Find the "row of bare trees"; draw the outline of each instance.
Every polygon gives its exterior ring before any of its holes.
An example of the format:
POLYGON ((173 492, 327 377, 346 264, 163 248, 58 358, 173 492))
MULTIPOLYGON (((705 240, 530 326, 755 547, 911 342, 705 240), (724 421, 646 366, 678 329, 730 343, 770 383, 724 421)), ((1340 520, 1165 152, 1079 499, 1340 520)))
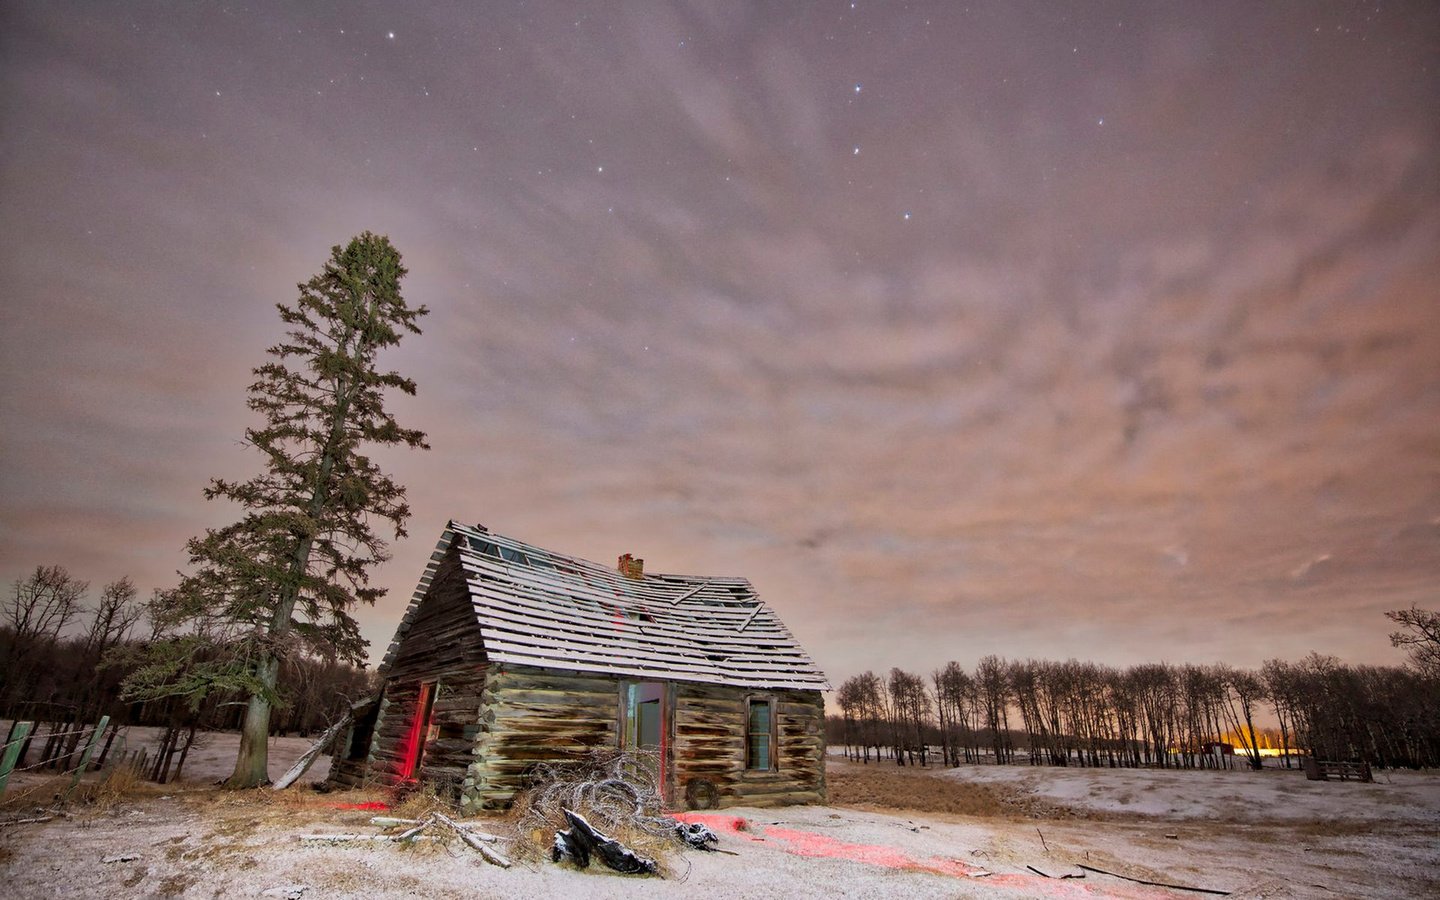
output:
POLYGON ((1412 666, 1354 666, 1315 653, 1298 662, 1269 661, 1258 671, 1228 666, 1154 663, 1118 668, 1081 661, 1009 660, 987 655, 970 670, 953 661, 926 678, 895 668, 885 678, 868 671, 842 682, 836 698, 843 715, 831 723, 831 739, 845 746, 847 754, 862 762, 888 757, 900 765, 926 765, 935 746, 944 765, 981 762, 1012 763, 1022 758, 1031 765, 1201 768, 1231 765, 1235 755, 1257 769, 1266 755, 1279 756, 1288 767, 1297 752, 1334 760, 1362 760, 1378 767, 1440 765, 1440 680, 1430 643, 1410 641, 1413 620, 1435 629, 1435 614, 1414 610, 1390 615, 1406 629, 1392 636, 1393 643, 1411 650, 1412 666))
MULTIPOLYGON (((27 578, 16 580, 0 608, 0 718, 34 720, 78 734, 78 728, 108 714, 114 723, 211 728, 238 728, 244 709, 235 693, 210 692, 201 703, 191 704, 182 690, 137 701, 125 687, 144 666, 170 665, 165 675, 183 689, 188 672, 198 672, 208 642, 195 642, 194 635, 176 626, 163 612, 168 607, 161 591, 144 600, 127 576, 105 585, 91 604, 89 583, 74 577, 62 566, 39 566, 27 578)), ((272 723, 274 732, 307 734, 322 730, 354 700, 370 692, 372 675, 343 661, 293 654, 285 658, 287 701, 272 723)))

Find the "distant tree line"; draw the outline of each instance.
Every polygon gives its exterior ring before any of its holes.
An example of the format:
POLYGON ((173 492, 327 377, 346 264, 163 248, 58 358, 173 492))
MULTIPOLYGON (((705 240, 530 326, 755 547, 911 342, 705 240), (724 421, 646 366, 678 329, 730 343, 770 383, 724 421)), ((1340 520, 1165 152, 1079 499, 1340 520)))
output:
POLYGON ((828 722, 830 740, 859 762, 888 758, 899 765, 928 765, 935 752, 946 766, 979 762, 1069 766, 1205 768, 1230 765, 1236 756, 1258 769, 1265 755, 1278 755, 1288 767, 1295 752, 1329 760, 1363 761, 1375 767, 1435 767, 1440 761, 1440 614, 1414 608, 1386 614, 1402 628, 1390 636, 1393 644, 1411 652, 1409 666, 1355 666, 1315 653, 1298 662, 1268 660, 1258 671, 1228 666, 1154 663, 1118 668, 1081 661, 1008 660, 992 655, 981 658, 972 670, 952 661, 926 678, 894 667, 885 678, 868 671, 843 681, 835 697, 842 713, 828 722), (1267 712, 1277 726, 1259 727, 1267 712))
MULTIPOLYGON (((193 619, 181 621, 170 613, 175 603, 163 590, 142 599, 128 576, 105 585, 93 603, 89 600, 89 583, 75 578, 62 566, 39 566, 25 579, 16 580, 0 608, 0 718, 79 726, 92 724, 105 714, 117 725, 196 726, 202 729, 238 729, 245 712, 244 695, 234 690, 195 691, 187 681, 187 672, 206 678, 203 664, 223 642, 223 635, 196 632, 193 619)), ((272 733, 308 735, 322 730, 352 702, 370 692, 373 675, 344 661, 315 655, 289 654, 285 661, 285 702, 272 721, 272 733)))

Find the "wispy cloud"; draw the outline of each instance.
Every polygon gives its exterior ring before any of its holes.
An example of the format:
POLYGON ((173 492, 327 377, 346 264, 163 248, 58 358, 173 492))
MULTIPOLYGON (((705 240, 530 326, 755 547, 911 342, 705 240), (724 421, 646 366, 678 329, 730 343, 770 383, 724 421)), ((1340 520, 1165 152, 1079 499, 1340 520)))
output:
POLYGON ((984 654, 1255 661, 1319 649, 1363 660, 1389 659, 1380 610, 1432 600, 1440 479, 1434 435, 1440 411, 1440 307, 1432 302, 1440 224, 1432 9, 1367 22, 1351 9, 1315 13, 1370 36, 1364 43, 1298 33, 1281 14, 1257 11, 1242 36, 1217 16, 1151 11, 1063 28, 1023 13, 968 15, 945 3, 928 13, 870 22, 770 7, 651 8, 625 15, 416 11, 394 43, 317 12, 286 10, 217 27, 200 8, 160 21, 115 11, 12 10, 0 50, 4 113, 0 256, 14 289, 1 310, 0 569, 14 575, 39 562, 68 563, 96 582, 129 572, 144 586, 170 583, 186 537, 229 513, 199 500, 207 476, 244 473, 257 463, 241 446, 247 372, 278 333, 272 307, 318 267, 329 245, 364 227, 389 232, 412 268, 406 294, 434 312, 391 362, 420 381, 421 396, 396 404, 406 420, 431 432, 433 452, 385 458, 413 494, 413 534, 379 576, 393 595, 363 617, 368 636, 383 645, 444 518, 454 515, 597 560, 634 551, 659 570, 748 574, 833 675, 900 662, 921 668, 984 654))

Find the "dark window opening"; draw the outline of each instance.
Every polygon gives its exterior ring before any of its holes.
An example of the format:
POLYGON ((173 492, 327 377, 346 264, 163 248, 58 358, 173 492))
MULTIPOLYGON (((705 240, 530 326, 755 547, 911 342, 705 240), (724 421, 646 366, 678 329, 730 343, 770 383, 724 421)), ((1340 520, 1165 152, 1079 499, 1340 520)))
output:
POLYGON ((357 721, 352 728, 348 751, 346 758, 350 761, 362 761, 367 758, 376 722, 376 711, 372 710, 357 721))
POLYGON ((496 558, 500 558, 500 552, 496 544, 480 538, 471 537, 468 539, 471 547, 475 551, 488 556, 496 558))
POLYGON ((772 771, 778 769, 775 751, 775 721, 773 701, 767 698, 750 698, 747 702, 746 729, 746 766, 747 770, 772 771))
POLYGON ((651 750, 658 750, 661 745, 661 703, 659 699, 640 701, 636 706, 636 748, 651 750))
POLYGON ((658 682, 621 682, 622 727, 620 736, 620 745, 623 750, 639 751, 635 764, 649 768, 657 784, 664 786, 667 773, 666 759, 668 742, 673 731, 673 713, 665 684, 658 682))

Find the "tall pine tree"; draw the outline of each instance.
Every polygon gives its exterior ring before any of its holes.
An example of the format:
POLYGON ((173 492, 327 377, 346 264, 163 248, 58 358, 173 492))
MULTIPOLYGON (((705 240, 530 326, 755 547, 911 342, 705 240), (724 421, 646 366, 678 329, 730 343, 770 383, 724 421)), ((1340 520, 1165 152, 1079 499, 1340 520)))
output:
POLYGON ((400 427, 383 403, 388 388, 414 395, 415 383, 399 374, 376 369, 377 352, 398 344, 404 332, 420 333, 417 320, 429 310, 405 305, 398 285, 406 271, 389 239, 366 232, 333 251, 322 272, 302 285, 295 305, 277 304, 288 338, 267 351, 273 359, 256 369, 247 405, 263 417, 263 424, 246 430, 247 441, 264 456, 264 471, 243 483, 215 479, 205 491, 206 497, 233 500, 246 510, 240 521, 191 540, 188 545, 193 570, 175 593, 178 615, 199 621, 210 635, 219 624, 230 650, 225 662, 200 680, 200 690, 238 688, 249 696, 236 766, 227 786, 251 787, 267 783, 267 740, 271 711, 282 695, 277 677, 286 654, 306 653, 361 662, 366 645, 350 612, 357 603, 373 603, 384 591, 369 584, 369 569, 388 558, 388 545, 373 526, 387 523, 399 539, 409 516, 404 487, 382 472, 365 452, 367 447, 399 444, 427 449, 423 432, 400 427))

